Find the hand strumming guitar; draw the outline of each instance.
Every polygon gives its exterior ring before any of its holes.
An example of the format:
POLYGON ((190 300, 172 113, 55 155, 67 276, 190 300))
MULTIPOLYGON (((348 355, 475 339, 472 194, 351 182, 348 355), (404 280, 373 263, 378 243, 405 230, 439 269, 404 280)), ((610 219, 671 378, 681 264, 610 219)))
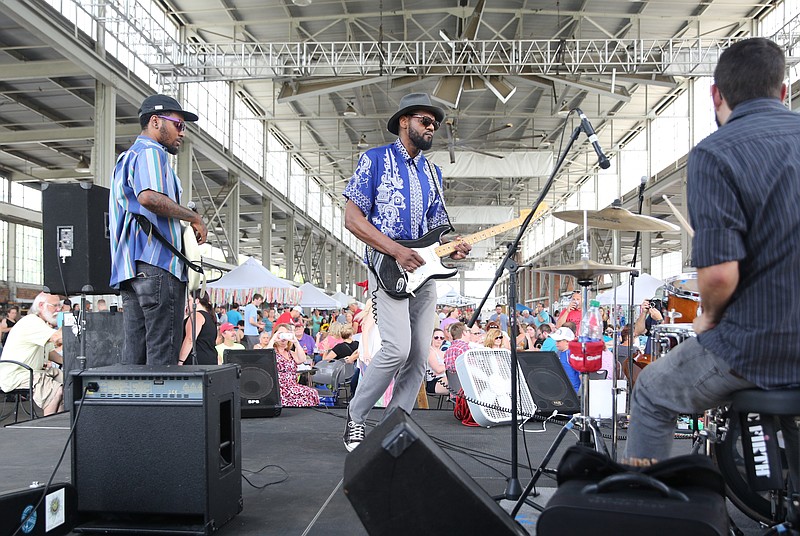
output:
POLYGON ((421 266, 425 264, 424 260, 417 252, 410 248, 395 243, 395 246, 390 254, 405 271, 412 272, 421 266))

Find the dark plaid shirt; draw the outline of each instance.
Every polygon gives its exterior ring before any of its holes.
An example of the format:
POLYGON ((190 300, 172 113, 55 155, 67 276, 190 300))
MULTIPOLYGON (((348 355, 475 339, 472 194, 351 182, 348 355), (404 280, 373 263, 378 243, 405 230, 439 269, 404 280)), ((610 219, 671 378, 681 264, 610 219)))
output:
POLYGON ((687 193, 690 217, 695 230, 692 256, 695 267, 700 268, 739 260, 739 282, 719 324, 698 337, 700 344, 726 361, 734 371, 763 388, 800 384, 800 302, 797 291, 800 281, 800 116, 788 110, 777 99, 762 98, 744 102, 737 106, 726 124, 698 144, 689 155, 687 193))

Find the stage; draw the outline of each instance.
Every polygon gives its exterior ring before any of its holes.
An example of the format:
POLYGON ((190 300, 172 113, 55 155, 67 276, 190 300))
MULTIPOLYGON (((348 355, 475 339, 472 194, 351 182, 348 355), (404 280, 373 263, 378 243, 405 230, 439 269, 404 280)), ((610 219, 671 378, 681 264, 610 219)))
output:
MULTIPOLYGON (((368 534, 341 489, 345 452, 341 439, 345 416, 345 409, 285 408, 278 418, 242 419, 242 454, 244 510, 216 533, 222 536, 302 536, 354 536, 368 534)), ((490 429, 466 427, 454 419, 451 410, 416 410, 411 417, 490 495, 501 494, 505 488, 505 478, 510 472, 510 433, 507 425, 490 429)), ((68 435, 69 414, 61 414, 0 428, 0 451, 3 461, 0 471, 0 492, 26 487, 33 481, 46 482, 57 461, 68 435)), ((543 432, 541 423, 529 423, 525 430, 542 432, 519 434, 520 481, 524 487, 530 477, 529 464, 538 465, 561 427, 550 422, 543 432)), ((756 523, 743 516, 729 502, 729 509, 735 522, 746 536, 763 532, 756 523)), ((526 506, 517 518, 531 534, 535 534, 536 509, 526 506)), ((545 475, 539 480, 541 495, 532 499, 543 507, 556 482, 545 475)), ((458 505, 431 504, 429 515, 450 515, 458 505)), ((56 476, 55 481, 70 481, 69 451, 56 476)), ((576 442, 575 436, 569 434, 550 464, 555 467, 564 450, 576 442)), ((691 447, 690 440, 675 440, 674 453, 687 453, 691 447)), ((370 414, 373 426, 383 415, 383 410, 376 409, 370 414)), ((97 448, 113 448, 98 438, 97 448)), ((503 505, 508 511, 514 504, 503 500, 503 505)), ((610 435, 610 428, 603 428, 603 433, 610 435)), ((414 493, 426 493, 424 488, 414 493)))

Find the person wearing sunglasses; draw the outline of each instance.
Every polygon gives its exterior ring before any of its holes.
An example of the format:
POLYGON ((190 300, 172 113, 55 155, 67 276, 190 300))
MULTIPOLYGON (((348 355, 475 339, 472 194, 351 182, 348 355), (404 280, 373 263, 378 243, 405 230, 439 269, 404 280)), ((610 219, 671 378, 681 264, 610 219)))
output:
POLYGON ((174 98, 164 95, 153 95, 144 99, 138 112, 142 131, 130 148, 118 157, 113 174, 109 199, 109 228, 111 252, 111 286, 120 291, 125 312, 123 324, 125 337, 123 362, 128 364, 164 365, 177 363, 183 336, 183 313, 187 276, 185 264, 155 235, 155 229, 179 252, 182 248, 182 220, 191 224, 199 245, 206 241, 207 228, 199 214, 181 205, 189 199, 182 199, 180 180, 169 164, 169 155, 177 154, 186 134, 186 122, 196 122, 199 116, 183 109, 174 98))
MULTIPOLYGON (((367 150, 359 159, 353 176, 342 194, 347 200, 345 211, 345 227, 371 249, 390 256, 406 271, 412 272, 424 264, 424 259, 414 250, 395 241, 417 239, 439 226, 451 227, 443 199, 441 170, 427 160, 424 152, 431 148, 435 132, 444 118, 444 110, 432 104, 429 95, 424 93, 412 93, 402 97, 398 109, 387 122, 387 131, 399 137, 388 145, 367 150)), ((436 288, 433 280, 429 280, 408 297, 399 299, 391 296, 378 286, 376 278, 370 273, 368 288, 374 291, 374 306, 383 344, 381 350, 374 355, 355 396, 350 402, 343 441, 346 449, 351 452, 363 441, 366 431, 365 421, 374 404, 394 379, 393 395, 387 409, 401 408, 409 413, 413 410, 424 375, 435 322, 436 288)), ((452 259, 464 259, 472 247, 456 238, 452 259)))
POLYGON ((426 392, 430 394, 447 394, 449 390, 438 380, 442 379, 446 384, 446 372, 444 359, 445 351, 442 346, 445 341, 445 332, 438 328, 433 331, 433 335, 428 356, 428 360, 425 378, 426 380, 426 392))

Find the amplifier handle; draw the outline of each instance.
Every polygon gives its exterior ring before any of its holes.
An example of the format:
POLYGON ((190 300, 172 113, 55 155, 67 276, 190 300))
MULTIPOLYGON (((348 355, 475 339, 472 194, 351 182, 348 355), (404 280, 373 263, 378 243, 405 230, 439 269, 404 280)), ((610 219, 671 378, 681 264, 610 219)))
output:
POLYGON ((644 474, 632 472, 626 472, 609 476, 595 484, 590 484, 584 487, 581 492, 585 494, 591 494, 608 493, 622 489, 637 488, 646 488, 659 492, 663 497, 685 502, 689 502, 688 496, 682 492, 672 488, 661 481, 650 476, 644 474))

